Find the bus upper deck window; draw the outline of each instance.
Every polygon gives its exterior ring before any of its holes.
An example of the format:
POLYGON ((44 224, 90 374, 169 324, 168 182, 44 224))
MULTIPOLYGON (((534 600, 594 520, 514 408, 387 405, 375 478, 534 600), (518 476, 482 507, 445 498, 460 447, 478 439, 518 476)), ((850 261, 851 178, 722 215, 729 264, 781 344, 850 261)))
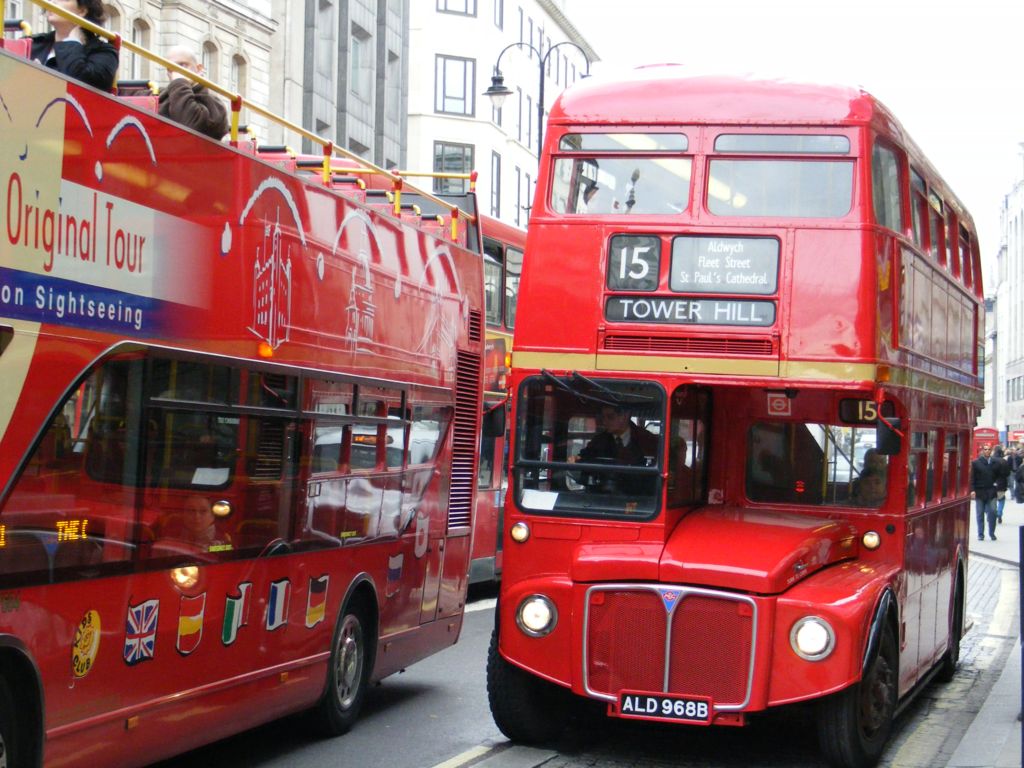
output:
POLYGON ((692 160, 679 154, 688 150, 688 136, 678 133, 572 133, 561 136, 558 150, 568 156, 556 158, 550 196, 551 205, 555 213, 611 215, 646 214, 679 215, 688 208, 692 160))
POLYGON ((555 162, 550 198, 551 206, 557 214, 628 215, 632 214, 681 215, 689 205, 692 159, 687 157, 649 157, 629 156, 583 157, 558 157, 555 162))
POLYGON ((712 159, 707 187, 707 208, 715 215, 743 217, 835 218, 845 216, 852 208, 853 164, 849 157, 851 147, 849 137, 840 135, 767 134, 723 134, 715 137, 715 152, 733 157, 712 159))

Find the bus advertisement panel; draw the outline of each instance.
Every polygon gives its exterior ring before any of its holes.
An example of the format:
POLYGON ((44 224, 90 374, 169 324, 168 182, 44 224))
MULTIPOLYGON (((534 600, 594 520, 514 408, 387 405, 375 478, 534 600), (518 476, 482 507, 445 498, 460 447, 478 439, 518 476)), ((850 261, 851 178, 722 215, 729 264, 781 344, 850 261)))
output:
POLYGON ((983 400, 979 366, 983 316, 978 244, 971 217, 885 107, 858 88, 688 75, 681 67, 645 67, 619 80, 589 80, 564 92, 552 107, 530 222, 511 365, 512 431, 503 577, 488 667, 490 703, 497 726, 512 740, 537 743, 556 738, 579 702, 603 702, 609 716, 696 725, 741 725, 771 709, 815 700, 821 748, 832 765, 865 768, 880 759, 898 707, 935 676, 952 678, 964 627, 971 433, 983 400))
POLYGON ((405 186, 405 200, 434 206, 432 230, 386 203, 368 204, 359 184, 346 194, 314 177, 305 180, 250 151, 216 142, 0 50, 0 83, 5 125, 0 160, 0 752, 10 767, 148 764, 289 713, 309 710, 322 732, 339 735, 352 726, 368 685, 456 641, 459 633, 468 580, 478 429, 482 407, 483 299, 480 243, 465 234, 475 215, 472 193, 455 213, 405 186))

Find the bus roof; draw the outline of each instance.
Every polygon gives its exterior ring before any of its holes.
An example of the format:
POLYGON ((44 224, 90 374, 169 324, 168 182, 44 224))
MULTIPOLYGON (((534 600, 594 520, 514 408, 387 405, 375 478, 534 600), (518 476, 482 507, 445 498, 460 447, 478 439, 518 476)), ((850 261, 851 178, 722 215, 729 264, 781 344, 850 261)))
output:
POLYGON ((656 124, 660 123, 727 124, 745 123, 858 125, 878 121, 901 134, 897 122, 887 108, 863 89, 851 86, 749 76, 700 74, 680 65, 655 65, 637 68, 614 78, 588 78, 562 93, 551 109, 550 120, 565 123, 656 124))

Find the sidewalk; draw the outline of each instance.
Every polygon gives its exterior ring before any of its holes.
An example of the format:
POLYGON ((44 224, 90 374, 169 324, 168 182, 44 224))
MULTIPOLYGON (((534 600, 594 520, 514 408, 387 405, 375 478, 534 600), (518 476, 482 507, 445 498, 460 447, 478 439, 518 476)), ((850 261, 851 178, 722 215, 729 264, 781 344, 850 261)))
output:
MULTIPOLYGON (((1021 712, 1021 688, 1022 684, 1021 643, 1019 636, 993 688, 947 764, 947 768, 1019 768, 1022 764, 1022 723, 1018 718, 1021 712)), ((971 557, 987 558, 1008 565, 1020 566, 1021 532, 1024 525, 1024 506, 1007 499, 1003 515, 1003 522, 996 526, 997 540, 978 541, 972 501, 971 535, 969 547, 971 557)), ((1018 611, 1019 605, 1014 607, 1014 612, 1018 611)), ((1019 627, 1019 617, 1015 625, 1019 627)))
POLYGON ((984 541, 979 541, 976 524, 974 502, 971 502, 971 513, 969 547, 971 555, 977 554, 993 558, 1002 562, 1019 565, 1020 559, 1020 526, 1024 526, 1024 504, 1019 504, 1007 498, 1003 516, 1003 522, 997 525, 996 531, 997 541, 989 541, 987 533, 984 541))

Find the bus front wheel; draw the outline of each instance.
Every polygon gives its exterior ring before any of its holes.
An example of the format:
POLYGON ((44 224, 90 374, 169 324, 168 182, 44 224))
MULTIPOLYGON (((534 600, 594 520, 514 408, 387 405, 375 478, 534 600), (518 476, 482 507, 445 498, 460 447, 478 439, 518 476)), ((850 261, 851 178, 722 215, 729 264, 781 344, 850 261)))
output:
POLYGON ((368 625, 365 612, 357 608, 347 607, 335 631, 325 693, 316 711, 316 723, 320 731, 329 736, 339 736, 349 731, 357 718, 365 696, 370 672, 370 661, 368 653, 368 625))
POLYGON ((487 670, 487 688, 489 703, 493 719, 501 732, 512 741, 530 745, 547 744, 557 739, 566 728, 568 721, 566 695, 564 691, 556 686, 533 676, 506 661, 499 652, 497 630, 492 633, 488 655, 487 670))
POLYGON ((819 743, 823 753, 830 763, 838 768, 868 768, 876 764, 881 755, 890 734, 897 703, 898 687, 898 649, 891 626, 883 630, 878 647, 860 682, 821 701, 818 714, 819 743))
POLYGON ((6 680, 0 676, 0 768, 18 768, 19 764, 17 735, 16 728, 16 716, 13 697, 9 686, 6 680))

